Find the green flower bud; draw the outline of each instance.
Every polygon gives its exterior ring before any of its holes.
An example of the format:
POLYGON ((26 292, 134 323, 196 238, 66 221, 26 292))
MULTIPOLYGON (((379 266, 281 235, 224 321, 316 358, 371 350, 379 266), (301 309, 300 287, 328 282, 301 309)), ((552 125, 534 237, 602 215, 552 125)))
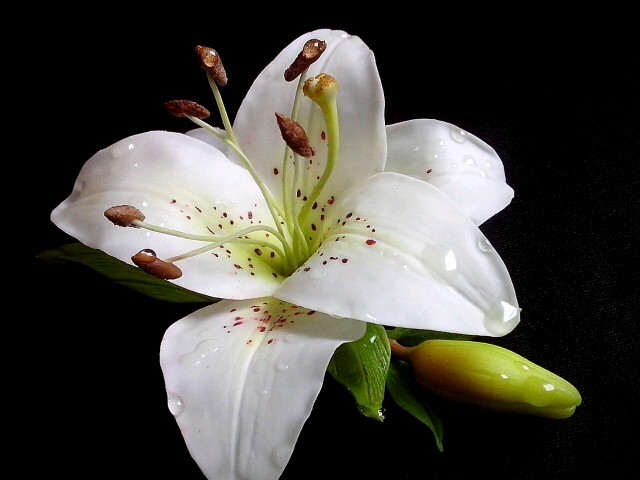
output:
POLYGON ((410 363, 416 380, 420 386, 432 393, 447 399, 499 411, 526 414, 556 419, 563 419, 572 416, 577 406, 581 404, 581 395, 574 386, 559 376, 504 348, 480 342, 444 340, 429 340, 415 347, 404 347, 392 340, 392 351, 395 356, 410 363))

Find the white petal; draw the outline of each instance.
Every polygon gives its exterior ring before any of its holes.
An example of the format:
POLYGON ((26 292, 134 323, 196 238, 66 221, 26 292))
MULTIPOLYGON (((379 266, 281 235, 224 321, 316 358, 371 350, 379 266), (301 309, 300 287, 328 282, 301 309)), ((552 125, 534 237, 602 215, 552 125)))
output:
POLYGON ((358 339, 364 334, 365 326, 362 322, 335 319, 269 298, 247 301, 223 301, 198 311, 172 325, 166 332, 161 348, 161 364, 166 384, 170 409, 174 414, 192 456, 209 479, 242 480, 252 479, 275 480, 280 476, 290 457, 299 434, 321 388, 326 368, 333 353, 340 344, 358 339))
MULTIPOLYGON (((278 200, 282 194, 282 175, 285 146, 275 120, 275 111, 290 116, 298 81, 286 82, 283 77, 284 72, 296 57, 307 40, 316 38, 327 42, 327 49, 317 62, 309 68, 309 78, 321 73, 326 73, 337 79, 339 86, 337 101, 340 125, 340 158, 321 203, 332 195, 337 197, 346 188, 359 180, 382 171, 384 167, 386 147, 384 119, 384 96, 373 54, 359 38, 340 31, 319 30, 303 35, 288 46, 261 72, 242 103, 235 121, 234 129, 243 149, 278 200)), ((324 119, 319 108, 304 96, 300 104, 300 113, 297 120, 305 129, 316 153, 310 164, 306 161, 305 180, 301 185, 301 198, 309 194, 317 178, 324 170, 327 151, 326 141, 322 137, 326 129, 324 119)))
MULTIPOLYGON (((149 132, 127 138, 95 154, 82 168, 71 195, 52 212, 52 220, 58 227, 90 247, 97 248, 131 264, 130 257, 145 248, 152 248, 160 258, 168 258, 197 249, 206 243, 146 231, 142 229, 117 227, 104 217, 103 212, 115 205, 131 205, 142 211, 148 223, 197 235, 223 237, 249 226, 272 223, 260 192, 246 171, 230 162, 215 148, 185 135, 165 132, 149 132)), ((267 249, 262 256, 255 255, 254 246, 228 244, 223 248, 176 263, 184 273, 175 283, 198 292, 220 298, 252 298, 270 294, 279 282, 267 249)))
POLYGON ((442 191, 465 213, 478 225, 497 213, 509 204, 514 194, 513 189, 507 185, 502 162, 494 149, 475 136, 449 123, 430 119, 418 119, 387 126, 388 144, 388 155, 385 170, 404 174, 427 181, 442 191))
MULTIPOLYGON (((219 138, 203 128, 197 128, 187 132, 186 135, 195 138, 204 142, 210 145, 219 150, 226 156, 228 155, 229 148, 227 144, 219 138)), ((215 127, 211 127, 215 130, 222 135, 226 135, 225 130, 215 127)))
POLYGON ((513 286, 503 262, 476 225, 432 185, 406 176, 392 173, 382 173, 363 182, 338 204, 328 221, 333 224, 318 251, 274 293, 275 297, 336 316, 363 320, 380 324, 470 334, 499 336, 510 332, 519 321, 519 311, 513 286))

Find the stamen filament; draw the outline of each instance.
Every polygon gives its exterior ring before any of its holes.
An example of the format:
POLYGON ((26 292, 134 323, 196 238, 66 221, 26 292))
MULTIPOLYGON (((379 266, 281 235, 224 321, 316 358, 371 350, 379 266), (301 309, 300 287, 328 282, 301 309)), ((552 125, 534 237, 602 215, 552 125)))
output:
POLYGON ((206 130, 223 141, 237 153, 247 170, 251 175, 254 181, 259 188, 266 202, 274 222, 283 238, 284 238, 284 231, 282 228, 280 219, 285 217, 284 213, 279 209, 274 197, 261 180, 255 169, 249 160, 239 146, 233 143, 229 137, 222 135, 209 124, 195 117, 187 116, 192 122, 206 130))
POLYGON ((131 224, 139 228, 142 228, 151 231, 159 233, 191 240, 210 242, 217 240, 212 236, 207 236, 190 234, 171 229, 150 224, 146 222, 138 220, 134 220, 131 224))
POLYGON ((217 84, 210 73, 207 71, 207 79, 216 101, 221 117, 224 127, 231 142, 238 147, 240 146, 235 135, 228 115, 217 84))
MULTIPOLYGON (((197 249, 165 260, 168 263, 173 263, 197 256, 198 255, 205 253, 221 246, 222 245, 232 243, 239 243, 256 245, 269 248, 276 252, 284 261, 287 258, 282 250, 276 245, 267 241, 261 241, 254 239, 237 238, 233 239, 228 239, 212 243, 197 249)), ((288 275, 294 271, 283 262, 283 266, 285 275, 288 275)))
MULTIPOLYGON (((293 207, 295 203, 295 189, 296 181, 291 182, 291 168, 295 161, 290 161, 289 157, 292 153, 291 148, 287 145, 285 149, 283 163, 282 186, 283 203, 285 212, 287 227, 293 238, 296 230, 294 226, 297 220, 293 207)), ((304 82, 306 81, 307 72, 306 70, 300 75, 292 108, 291 119, 295 122, 298 115, 300 102, 303 95, 302 92, 304 82)))

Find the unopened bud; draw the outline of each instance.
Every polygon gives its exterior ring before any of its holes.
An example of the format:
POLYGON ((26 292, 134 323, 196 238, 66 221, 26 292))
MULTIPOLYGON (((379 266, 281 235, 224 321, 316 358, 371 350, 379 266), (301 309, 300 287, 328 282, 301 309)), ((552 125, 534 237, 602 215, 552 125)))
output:
POLYGON ((104 212, 105 217, 117 226, 126 227, 132 227, 139 228, 132 223, 135 221, 144 221, 145 217, 137 208, 127 205, 122 205, 120 206, 115 206, 108 209, 104 212))
POLYGON ((430 340, 409 349, 392 340, 392 353, 401 359, 409 362, 412 366, 415 378, 419 385, 432 393, 450 400, 462 402, 494 410, 533 415, 556 419, 562 419, 570 417, 581 402, 581 395, 574 386, 559 376, 504 348, 480 342, 444 340, 430 340))
POLYGON ((201 119, 208 118, 210 114, 209 110, 197 103, 189 100, 172 100, 165 103, 164 107, 167 112, 177 117, 185 117, 189 116, 201 119))
POLYGON ((338 90, 338 82, 332 76, 325 74, 321 74, 306 81, 303 86, 303 93, 322 108, 335 100, 338 90))
POLYGON ((155 277, 165 280, 170 280, 180 278, 182 275, 182 271, 174 264, 158 259, 154 251, 150 249, 143 249, 135 255, 131 257, 132 262, 143 271, 155 277))
POLYGON ((302 50, 292 64, 287 69, 284 73, 284 77, 286 81, 290 82, 294 80, 320 57, 326 48, 326 42, 316 39, 311 39, 305 43, 302 50))
POLYGON ((209 47, 198 45, 196 48, 196 52, 198 56, 201 68, 208 72, 216 83, 221 86, 225 86, 228 81, 227 75, 219 55, 215 49, 209 47))
POLYGON ((275 113, 282 137, 290 148, 296 153, 302 157, 309 158, 314 155, 314 150, 310 145, 308 137, 303 127, 291 119, 279 113, 275 113))

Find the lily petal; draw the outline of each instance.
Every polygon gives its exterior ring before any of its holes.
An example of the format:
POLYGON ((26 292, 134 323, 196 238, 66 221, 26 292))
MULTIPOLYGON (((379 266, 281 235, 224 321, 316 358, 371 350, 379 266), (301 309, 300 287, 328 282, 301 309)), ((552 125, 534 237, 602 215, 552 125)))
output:
POLYGON ((340 344, 358 339, 365 333, 365 323, 336 319, 270 298, 237 302, 223 301, 200 310, 173 324, 166 332, 161 347, 160 361, 165 379, 170 409, 175 416, 191 454, 207 478, 232 480, 249 479, 277 479, 287 464, 298 436, 321 388, 326 368, 333 353, 340 344))
POLYGON ((506 207, 514 196, 513 189, 507 185, 502 162, 494 149, 475 136, 449 123, 431 119, 418 119, 387 126, 388 144, 388 154, 385 170, 408 175, 428 182, 435 186, 448 196, 456 205, 479 225, 506 207))
MULTIPOLYGON (((384 122, 384 96, 373 53, 358 37, 334 30, 317 30, 301 36, 284 49, 258 76, 241 105, 234 124, 234 129, 242 148, 277 199, 282 199, 282 175, 285 146, 274 117, 275 111, 290 116, 298 81, 286 82, 283 77, 284 72, 301 50, 307 40, 316 38, 327 42, 327 47, 320 59, 309 68, 309 78, 324 72, 336 78, 339 88, 337 99, 340 128, 340 159, 325 189, 326 197, 338 196, 348 187, 358 181, 383 170, 386 150, 386 136, 384 122)), ((307 166, 305 175, 307 182, 301 185, 301 198, 310 193, 316 178, 322 174, 326 164, 327 142, 324 138, 325 122, 320 109, 307 98, 301 98, 299 116, 295 120, 305 129, 315 154, 307 166)))
MULTIPOLYGON (((229 148, 227 144, 219 138, 209 132, 203 128, 197 128, 186 132, 186 135, 195 138, 204 142, 212 146, 217 149, 221 152, 226 156, 228 156, 229 148)), ((211 127, 215 130, 222 135, 226 137, 226 133, 223 129, 215 127, 211 127)))
MULTIPOLYGON (((183 254, 201 247, 207 243, 147 231, 143 229, 115 227, 102 213, 110 207, 123 204, 135 206, 144 214, 148 223, 192 234, 222 238, 244 228, 260 224, 271 225, 272 221, 259 190, 246 170, 233 164, 219 151, 203 142, 181 134, 165 132, 148 132, 124 139, 94 155, 82 168, 71 195, 54 210, 51 218, 56 225, 88 246, 99 249, 130 264, 130 257, 142 249, 151 248, 163 259, 183 254)), ((240 299, 269 295, 281 281, 267 249, 262 249, 266 255, 255 255, 255 245, 227 244, 222 248, 179 262, 183 276, 174 282, 194 291, 215 297, 240 299)))
POLYGON ((479 335, 501 336, 512 330, 519 321, 519 310, 510 277, 501 259, 477 226, 437 189, 428 183, 395 173, 382 173, 364 181, 336 205, 328 221, 332 224, 315 254, 273 294, 277 298, 333 315, 387 325, 479 335))

